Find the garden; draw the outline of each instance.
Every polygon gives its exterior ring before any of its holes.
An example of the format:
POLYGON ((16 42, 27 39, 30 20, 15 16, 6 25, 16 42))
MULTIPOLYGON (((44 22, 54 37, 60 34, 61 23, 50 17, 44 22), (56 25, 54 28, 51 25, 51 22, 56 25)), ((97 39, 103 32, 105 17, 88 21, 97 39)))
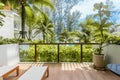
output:
MULTIPOLYGON (((59 62, 80 62, 81 60, 81 54, 83 54, 83 62, 91 62, 92 60, 92 46, 90 45, 84 45, 83 48, 83 53, 81 53, 80 46, 81 45, 68 45, 64 44, 66 45, 60 45, 59 50, 59 60, 60 58, 59 62)), ((55 45, 39 45, 38 43, 37 48, 37 53, 36 51, 37 55, 37 62, 58 62, 58 57, 57 46, 55 45)), ((22 62, 33 62, 34 60, 35 53, 35 49, 33 45, 28 46, 27 44, 26 49, 27 50, 22 50, 22 47, 20 50, 20 57, 22 58, 20 58, 22 62)), ((22 44, 21 47, 23 46, 22 44)))

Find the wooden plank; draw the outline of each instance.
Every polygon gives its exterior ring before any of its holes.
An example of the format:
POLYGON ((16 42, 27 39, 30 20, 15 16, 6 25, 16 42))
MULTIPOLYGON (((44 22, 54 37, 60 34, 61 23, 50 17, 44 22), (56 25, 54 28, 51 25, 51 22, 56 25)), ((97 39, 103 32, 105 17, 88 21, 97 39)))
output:
MULTIPOLYGON (((16 71, 16 76, 20 75, 19 74, 19 66, 15 66, 15 68, 13 65, 14 68, 8 71, 0 77, 3 77, 4 78, 11 74, 12 72, 16 71)), ((10 67, 5 67, 8 68, 10 67)))
POLYGON ((35 66, 33 65, 40 66, 49 66, 49 77, 46 78, 46 80, 120 80, 120 77, 116 75, 109 71, 98 71, 93 69, 92 67, 92 63, 47 63, 49 64, 45 63, 47 64, 43 63, 20 63, 22 64, 18 64, 20 68, 20 75, 17 77, 14 76, 14 77, 7 76, 9 77, 5 78, 5 80, 17 80, 17 78, 21 76, 30 66, 35 66))

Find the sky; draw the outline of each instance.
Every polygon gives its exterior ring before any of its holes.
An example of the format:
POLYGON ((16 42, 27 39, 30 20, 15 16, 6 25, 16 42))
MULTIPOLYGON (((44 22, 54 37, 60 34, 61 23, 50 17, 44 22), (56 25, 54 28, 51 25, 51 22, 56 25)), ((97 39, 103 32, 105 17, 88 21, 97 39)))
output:
MULTIPOLYGON (((86 16, 90 14, 94 14, 95 12, 93 10, 93 5, 96 3, 103 2, 104 3, 107 1, 105 0, 84 0, 78 3, 78 4, 73 7, 71 12, 76 11, 76 10, 81 12, 82 16, 81 14, 81 18, 85 18, 86 16)), ((120 0, 108 0, 113 2, 114 9, 112 10, 119 10, 120 12, 120 0)))

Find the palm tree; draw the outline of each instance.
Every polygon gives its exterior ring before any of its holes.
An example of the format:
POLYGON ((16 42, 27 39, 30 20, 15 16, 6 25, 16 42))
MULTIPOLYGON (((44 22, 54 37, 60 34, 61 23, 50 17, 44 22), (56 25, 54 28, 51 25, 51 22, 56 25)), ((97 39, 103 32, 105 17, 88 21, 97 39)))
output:
POLYGON ((37 24, 37 18, 36 14, 34 14, 32 10, 31 11, 29 7, 27 7, 26 12, 27 12, 26 15, 26 24, 29 28, 28 33, 28 40, 31 40, 32 38, 32 32, 36 26, 37 24))
POLYGON ((91 38, 92 28, 91 29, 92 25, 91 25, 93 22, 91 15, 89 16, 87 16, 85 20, 78 25, 82 28, 81 32, 78 32, 76 36, 79 38, 81 38, 81 40, 82 40, 86 43, 91 41, 91 38))
POLYGON ((74 40, 74 32, 70 32, 66 29, 64 29, 64 30, 61 34, 60 32, 59 41, 62 42, 66 43, 69 42, 73 42, 74 40))
POLYGON ((40 34, 41 32, 43 36, 43 43, 46 43, 47 41, 47 37, 51 36, 52 38, 54 34, 53 25, 53 23, 51 22, 47 16, 48 15, 44 15, 44 16, 37 17, 39 18, 37 22, 38 25, 37 26, 35 29, 35 36, 40 34))
POLYGON ((28 8, 35 9, 35 8, 39 10, 40 10, 41 5, 46 5, 51 7, 52 9, 53 7, 53 6, 51 2, 49 1, 51 0, 29 0, 27 1, 23 0, 19 0, 21 4, 22 8, 22 13, 21 14, 22 18, 21 16, 22 20, 22 38, 25 38, 25 13, 26 7, 30 7, 28 8), (33 7, 31 7, 32 4, 33 7), (34 4, 34 5, 33 6, 33 4, 34 4), (27 5, 28 5, 29 6, 27 6, 27 5))
POLYGON ((85 42, 85 38, 84 40, 85 36, 87 37, 87 35, 83 32, 75 31, 74 36, 75 34, 76 41, 80 42, 84 41, 82 42, 85 42))
POLYGON ((28 9, 29 6, 30 10, 31 10, 35 11, 33 10, 36 9, 42 11, 40 9, 41 5, 45 5, 50 7, 53 8, 53 4, 52 4, 51 0, 10 0, 4 1, 6 0, 1 0, 1 2, 2 2, 6 5, 10 7, 11 10, 14 10, 12 9, 18 10, 18 13, 20 9, 21 13, 20 11, 21 15, 22 25, 21 24, 22 31, 20 32, 22 36, 23 40, 25 37, 25 32, 26 34, 25 27, 25 20, 27 12, 26 9, 28 9))

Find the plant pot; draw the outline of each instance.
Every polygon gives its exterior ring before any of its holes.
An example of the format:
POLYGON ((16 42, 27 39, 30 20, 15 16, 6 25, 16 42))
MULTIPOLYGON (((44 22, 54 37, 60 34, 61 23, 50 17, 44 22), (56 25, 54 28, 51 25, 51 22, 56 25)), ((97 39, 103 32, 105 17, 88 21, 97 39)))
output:
POLYGON ((94 67, 97 68, 105 68, 105 60, 106 62, 104 54, 99 55, 97 54, 93 54, 93 59, 94 67))

